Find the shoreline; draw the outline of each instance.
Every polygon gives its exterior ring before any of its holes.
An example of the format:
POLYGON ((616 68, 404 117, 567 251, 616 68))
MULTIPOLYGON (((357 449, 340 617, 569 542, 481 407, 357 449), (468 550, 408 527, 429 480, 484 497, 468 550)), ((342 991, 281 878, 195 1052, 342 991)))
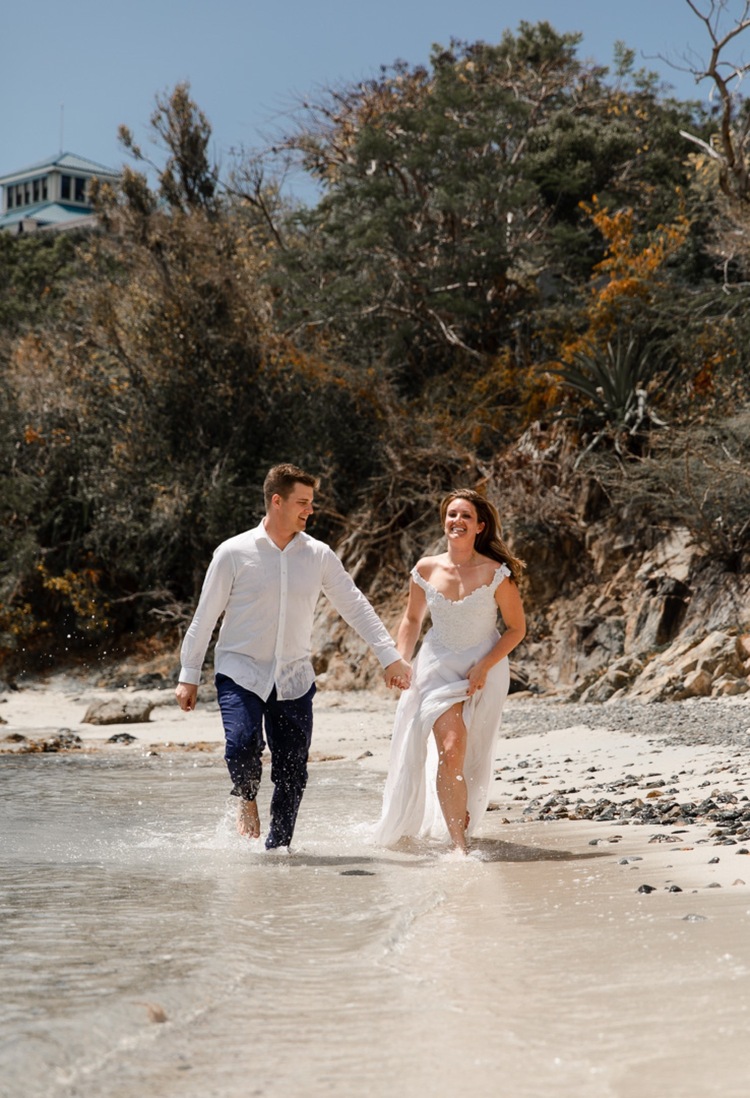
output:
MULTIPOLYGON (((488 813, 479 830, 478 845, 489 833, 498 839, 601 855, 597 863, 614 863, 613 886, 645 893, 713 890, 712 902, 720 896, 750 898, 750 702, 739 699, 709 699, 686 703, 584 705, 511 694, 504 713, 488 813)), ((44 751, 122 756, 168 755, 172 752, 199 751, 220 755, 223 736, 218 708, 208 689, 193 713, 181 713, 171 690, 104 689, 61 677, 0 694, 0 758, 44 751), (131 700, 136 697, 154 704, 147 722, 88 725, 83 719, 90 704, 108 699, 131 700)), ((339 761, 353 762, 384 775, 387 768, 391 729, 397 696, 383 691, 322 691, 316 697, 311 767, 339 761)))

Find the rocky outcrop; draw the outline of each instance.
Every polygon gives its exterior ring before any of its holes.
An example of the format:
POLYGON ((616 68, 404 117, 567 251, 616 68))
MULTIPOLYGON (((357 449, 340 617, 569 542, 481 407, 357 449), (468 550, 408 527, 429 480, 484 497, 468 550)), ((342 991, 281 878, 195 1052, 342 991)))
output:
MULTIPOLYGON (((579 555, 577 575, 572 575, 570 562, 555 586, 553 558, 544 565, 543 555, 527 553, 529 571, 545 572, 527 584, 524 595, 528 619, 528 637, 511 658, 512 690, 525 690, 585 702, 605 702, 629 697, 643 702, 679 700, 692 697, 727 697, 750 692, 750 575, 729 572, 707 557, 684 528, 667 532, 646 552, 636 552, 636 537, 592 525, 579 555)), ((312 640, 319 688, 379 688, 380 668, 366 646, 322 599, 312 640)), ((394 635, 404 606, 401 596, 389 606, 376 606, 394 635)))
POLYGON ((701 640, 681 639, 643 663, 636 660, 617 661, 595 682, 580 694, 581 701, 606 701, 623 697, 645 701, 681 700, 693 697, 733 696, 749 692, 748 674, 750 670, 750 635, 739 636, 716 629, 701 640))
POLYGON ((603 572, 601 584, 589 584, 583 593, 566 604, 563 600, 554 607, 544 669, 537 652, 533 658, 537 672, 549 675, 554 690, 574 700, 602 702, 626 696, 643 701, 679 700, 698 696, 732 696, 750 691, 750 576, 726 572, 693 546, 686 530, 674 530, 643 556, 621 562, 622 545, 608 546, 604 540, 590 547, 595 570, 603 572))

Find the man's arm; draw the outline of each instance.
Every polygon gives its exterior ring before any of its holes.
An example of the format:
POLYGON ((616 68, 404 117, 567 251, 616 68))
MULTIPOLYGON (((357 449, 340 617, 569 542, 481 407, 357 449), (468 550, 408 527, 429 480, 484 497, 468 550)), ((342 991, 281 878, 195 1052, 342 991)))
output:
POLYGON ((390 635, 365 596, 358 588, 332 550, 327 550, 321 588, 340 615, 366 642, 378 659, 384 671, 386 684, 401 686, 402 681, 407 687, 410 683, 411 667, 402 658, 390 635))
POLYGON ((195 708, 203 663, 216 623, 226 607, 232 587, 234 571, 230 554, 219 547, 212 560, 205 577, 198 605, 181 647, 181 668, 178 685, 175 691, 176 700, 183 711, 190 711, 195 708))

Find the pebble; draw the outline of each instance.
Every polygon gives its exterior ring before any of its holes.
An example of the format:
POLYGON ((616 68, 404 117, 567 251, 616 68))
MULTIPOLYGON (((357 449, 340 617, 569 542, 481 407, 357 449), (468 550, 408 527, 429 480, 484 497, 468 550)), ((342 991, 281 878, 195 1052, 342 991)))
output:
MULTIPOLYGON (((750 857, 750 764, 746 752, 750 745, 750 706, 725 699, 703 698, 682 702, 641 703, 625 700, 600 705, 529 699, 514 705, 511 700, 503 715, 501 758, 504 764, 496 776, 512 786, 522 819, 544 821, 582 821, 603 825, 601 837, 588 839, 591 848, 615 841, 604 834, 630 825, 650 828, 649 844, 679 844, 682 851, 700 843, 733 848, 732 853, 750 857), (578 726, 627 733, 633 737, 633 754, 619 773, 588 760, 581 768, 587 779, 577 787, 569 766, 551 767, 549 759, 525 755, 521 761, 512 761, 513 739, 578 726), (669 747, 712 747, 719 758, 706 763, 702 773, 688 768, 675 773, 667 761, 662 770, 655 756, 669 747), (695 826, 703 830, 699 838, 690 832, 695 826)), ((681 893, 681 886, 665 881, 660 886, 670 893, 681 893)), ((636 891, 644 895, 656 890, 654 885, 641 884, 636 891)), ((621 867, 642 859, 632 856, 619 859, 621 867)), ((709 865, 720 864, 718 855, 706 860, 709 865)), ((704 921, 704 916, 686 916, 687 921, 704 921)), ((721 888, 716 880, 702 887, 721 888)), ((569 756, 562 763, 575 764, 578 760, 569 756)))
POLYGON ((653 702, 646 704, 625 700, 603 704, 588 704, 536 699, 508 705, 503 714, 502 736, 506 738, 541 733, 575 725, 629 732, 644 736, 656 735, 664 738, 665 745, 694 745, 732 746, 742 750, 750 747, 750 707, 718 698, 699 698, 688 701, 653 702))

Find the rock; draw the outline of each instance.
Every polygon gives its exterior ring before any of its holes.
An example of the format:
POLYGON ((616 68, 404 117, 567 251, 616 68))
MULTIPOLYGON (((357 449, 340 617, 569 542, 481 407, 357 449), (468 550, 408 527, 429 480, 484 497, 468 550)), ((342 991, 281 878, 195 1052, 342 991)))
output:
POLYGON ((528 691, 531 685, 531 681, 529 676, 522 668, 510 666, 510 675, 509 694, 519 693, 528 691))
MULTIPOLYGON (((591 685, 597 683, 610 664, 621 656, 625 627, 625 621, 621 614, 605 617, 597 612, 592 612, 575 620, 564 642, 567 653, 560 671, 564 677, 576 681, 575 697, 582 696, 591 685)), ((591 700, 604 700, 617 689, 616 685, 607 683, 608 691, 603 699, 597 698, 591 700)))
POLYGON ((158 689, 165 689, 172 685, 171 681, 161 672, 156 671, 152 672, 148 672, 138 675, 135 681, 136 688, 141 689, 155 688, 158 689))
POLYGON ((154 703, 146 699, 129 698, 131 699, 110 699, 92 703, 87 710, 82 723, 101 725, 141 723, 149 722, 154 703))
POLYGON ((689 650, 687 659, 682 661, 682 665, 686 671, 696 668, 706 670, 712 673, 723 667, 733 667, 737 665, 737 650, 735 638, 720 630, 714 630, 689 650))
POLYGON ((136 741, 137 737, 131 734, 125 732, 121 732, 115 734, 108 738, 106 742, 114 744, 120 743, 128 744, 136 741))
POLYGON ((682 690, 676 691, 674 697, 679 699, 702 696, 707 696, 711 694, 713 681, 711 672, 704 668, 696 669, 688 673, 685 677, 682 690))
POLYGON ((714 630, 697 643, 689 638, 680 639, 651 660, 632 684, 629 696, 644 701, 679 700, 693 697, 710 696, 714 681, 724 676, 732 681, 742 674, 742 665, 737 653, 736 638, 723 630, 714 630))
POLYGON ((592 702, 599 703, 610 700, 618 691, 625 690, 633 680, 643 669, 642 661, 631 656, 626 656, 614 661, 607 669, 604 674, 582 692, 580 696, 581 702, 586 703, 592 702))
POLYGON ((725 697, 736 696, 746 693, 750 690, 750 686, 746 679, 728 675, 723 675, 713 681, 711 691, 712 696, 717 697, 725 697))
POLYGON ((40 750, 45 753, 55 753, 66 750, 73 749, 79 749, 82 745, 82 741, 80 737, 68 729, 60 729, 57 733, 52 736, 41 741, 32 741, 31 747, 35 750, 40 750))
POLYGON ((628 651, 644 653, 669 643, 675 639, 684 618, 691 593, 690 588, 682 581, 674 577, 662 575, 642 568, 637 575, 644 580, 645 589, 634 617, 630 617, 626 631, 628 651))

